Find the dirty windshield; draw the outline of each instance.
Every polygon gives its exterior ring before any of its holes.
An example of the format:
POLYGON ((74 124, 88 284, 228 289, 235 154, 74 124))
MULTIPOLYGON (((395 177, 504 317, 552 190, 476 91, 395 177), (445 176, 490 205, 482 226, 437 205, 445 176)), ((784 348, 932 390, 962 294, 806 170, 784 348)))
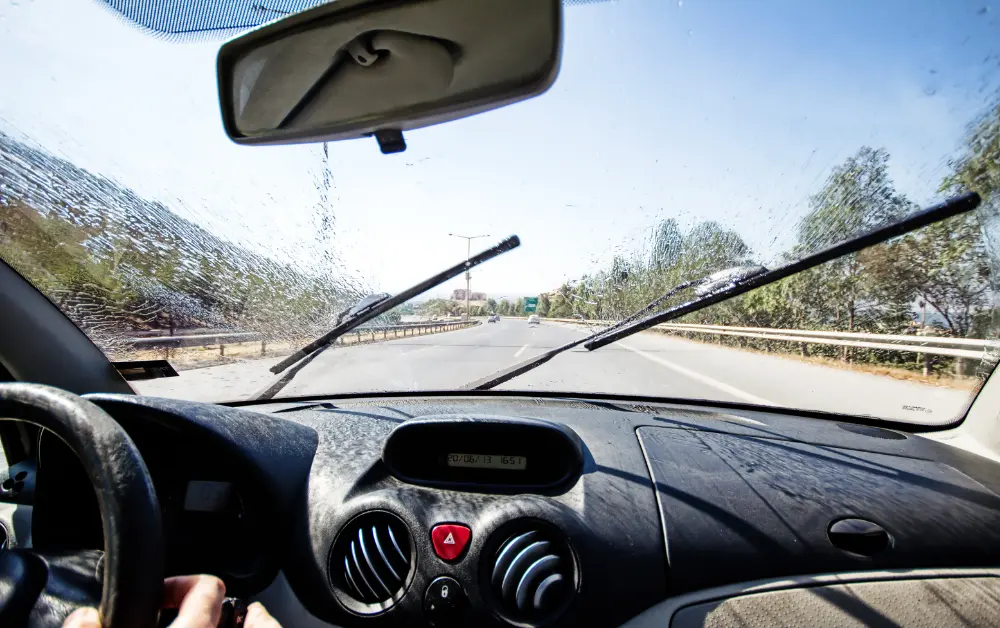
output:
POLYGON ((280 388, 276 398, 379 391, 452 390, 627 317, 673 287, 690 282, 663 303, 666 307, 795 259, 965 191, 978 191, 985 201, 978 210, 804 272, 590 352, 581 345, 502 385, 499 389, 724 401, 836 412, 923 424, 945 424, 962 416, 994 365, 996 208, 1000 194, 1000 6, 993 2, 728 2, 644 0, 566 2, 561 73, 548 93, 513 106, 406 134, 407 151, 386 157, 371 140, 272 147, 240 147, 226 139, 220 119, 214 62, 220 43, 246 29, 305 7, 309 2, 146 3, 25 0, 0 5, 0 256, 46 295, 114 361, 167 360, 179 376, 131 381, 141 394, 209 401, 249 399, 274 385, 273 367, 331 329, 367 296, 395 294, 516 233, 522 245, 354 328, 300 368, 280 388))

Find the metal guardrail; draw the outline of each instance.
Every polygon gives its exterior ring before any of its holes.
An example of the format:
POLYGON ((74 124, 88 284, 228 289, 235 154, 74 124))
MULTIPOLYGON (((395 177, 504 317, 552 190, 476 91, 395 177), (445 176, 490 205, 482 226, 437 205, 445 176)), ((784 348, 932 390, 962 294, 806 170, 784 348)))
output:
MULTIPOLYGON (((219 332, 207 334, 182 334, 170 336, 136 337, 128 339, 128 343, 135 349, 171 349, 200 346, 205 347, 216 345, 220 346, 220 354, 225 356, 224 347, 228 345, 258 341, 262 342, 262 353, 266 351, 266 342, 278 340, 256 332, 219 332)), ((338 339, 336 345, 357 344, 421 335, 433 332, 443 332, 478 325, 480 321, 445 321, 443 322, 411 323, 391 326, 367 327, 358 328, 338 339)))
POLYGON ((254 332, 226 332, 224 333, 200 334, 142 337, 129 338, 128 343, 134 348, 176 348, 196 346, 204 346, 220 344, 230 344, 253 341, 262 339, 262 335, 254 332))
MULTIPOLYGON (((880 334, 853 332, 823 331, 746 327, 736 327, 716 325, 662 323, 653 330, 709 334, 742 337, 798 343, 803 343, 910 352, 927 355, 936 355, 960 358, 981 359, 987 350, 998 345, 995 341, 937 336, 880 334)), ((542 319, 558 322, 582 324, 611 325, 613 321, 605 321, 570 319, 542 319)))
POLYGON ((666 323, 656 327, 666 330, 742 337, 790 342, 909 352, 928 355, 936 355, 960 358, 981 359, 989 343, 983 339, 950 338, 933 336, 876 334, 853 332, 842 332, 731 327, 715 325, 676 324, 666 323))

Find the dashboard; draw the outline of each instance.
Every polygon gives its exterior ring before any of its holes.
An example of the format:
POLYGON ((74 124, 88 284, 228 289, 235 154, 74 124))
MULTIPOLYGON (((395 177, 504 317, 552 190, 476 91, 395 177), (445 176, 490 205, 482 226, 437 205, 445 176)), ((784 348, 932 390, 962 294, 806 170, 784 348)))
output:
MULTIPOLYGON (((222 576, 231 595, 262 599, 285 625, 389 626, 407 624, 503 626, 619 625, 662 603, 743 583, 841 573, 990 568, 1000 563, 1000 468, 988 460, 913 434, 866 424, 767 412, 642 402, 496 395, 355 398, 226 406, 104 393, 87 397, 112 415, 136 441, 154 481, 164 519, 169 573, 209 572, 222 576)), ((32 534, 36 548, 101 548, 101 529, 94 494, 70 452, 56 438, 40 436, 32 534)))

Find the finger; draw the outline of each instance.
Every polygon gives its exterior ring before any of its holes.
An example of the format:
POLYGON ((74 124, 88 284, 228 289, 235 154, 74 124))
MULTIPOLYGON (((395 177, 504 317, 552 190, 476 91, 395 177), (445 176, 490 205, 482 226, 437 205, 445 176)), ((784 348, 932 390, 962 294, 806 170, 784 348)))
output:
POLYGON ((225 585, 218 577, 207 575, 171 577, 164 581, 164 608, 179 608, 178 617, 170 624, 171 628, 215 628, 218 623, 225 594, 225 585))
POLYGON ((248 607, 244 628, 281 628, 280 623, 271 616, 262 604, 255 602, 248 607))
POLYGON ((101 622, 99 612, 93 608, 79 608, 67 617, 63 624, 63 628, 101 628, 101 622))

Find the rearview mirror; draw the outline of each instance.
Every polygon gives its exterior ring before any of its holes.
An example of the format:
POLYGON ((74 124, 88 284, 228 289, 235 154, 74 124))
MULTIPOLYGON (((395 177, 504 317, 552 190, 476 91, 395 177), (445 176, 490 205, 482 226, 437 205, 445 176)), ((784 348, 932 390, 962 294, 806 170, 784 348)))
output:
POLYGON ((375 136, 383 152, 398 152, 406 148, 401 132, 477 114, 538 95, 550 87, 558 73, 561 44, 561 0, 337 0, 265 25, 224 44, 218 53, 218 81, 224 127, 230 138, 240 144, 280 144, 331 141, 375 136))

